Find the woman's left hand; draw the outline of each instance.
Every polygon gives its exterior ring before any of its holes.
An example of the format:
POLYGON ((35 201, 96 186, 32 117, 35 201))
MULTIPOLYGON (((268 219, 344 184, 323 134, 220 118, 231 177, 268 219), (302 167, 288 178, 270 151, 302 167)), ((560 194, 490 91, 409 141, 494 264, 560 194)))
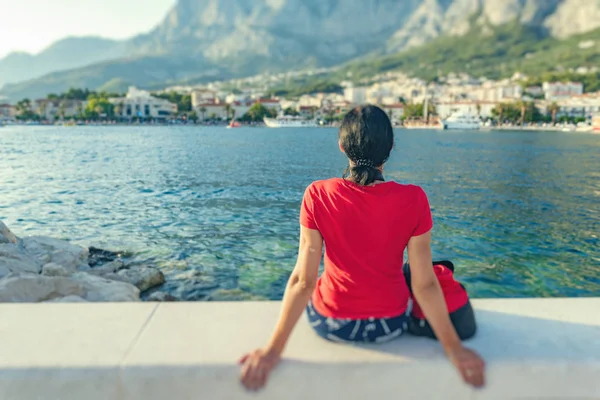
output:
POLYGON ((241 374, 241 383, 249 390, 258 390, 264 387, 267 381, 268 377, 272 370, 276 367, 280 360, 280 355, 274 352, 263 349, 258 349, 241 357, 240 364, 242 365, 241 374))

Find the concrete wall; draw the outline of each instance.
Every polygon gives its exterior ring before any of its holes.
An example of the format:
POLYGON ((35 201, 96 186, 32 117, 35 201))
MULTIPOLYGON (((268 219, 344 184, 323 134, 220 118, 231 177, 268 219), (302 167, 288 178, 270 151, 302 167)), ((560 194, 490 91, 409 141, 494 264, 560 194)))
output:
POLYGON ((7 304, 0 306, 0 400, 79 400, 138 399, 151 400, 264 398, 272 399, 600 399, 600 298, 590 299, 548 299, 478 300, 474 302, 480 327, 478 335, 468 343, 483 355, 488 364, 488 386, 478 391, 466 387, 444 357, 439 345, 431 340, 406 336, 388 344, 354 347, 326 342, 314 335, 304 317, 296 329, 282 363, 272 376, 267 390, 257 395, 246 394, 237 382, 239 367, 235 364, 243 353, 265 343, 278 316, 279 304, 275 302, 256 303, 246 302, 233 303, 7 304))

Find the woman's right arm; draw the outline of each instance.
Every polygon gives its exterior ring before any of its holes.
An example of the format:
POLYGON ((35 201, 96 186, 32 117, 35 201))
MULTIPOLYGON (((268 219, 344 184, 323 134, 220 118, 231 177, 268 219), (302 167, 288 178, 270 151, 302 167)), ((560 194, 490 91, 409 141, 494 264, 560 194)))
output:
POLYGON ((466 382, 476 387, 484 386, 484 362, 478 354, 471 350, 464 347, 450 319, 443 293, 432 266, 431 243, 431 231, 424 234, 412 237, 408 244, 408 254, 411 273, 412 291, 426 318, 450 360, 459 371, 466 382))

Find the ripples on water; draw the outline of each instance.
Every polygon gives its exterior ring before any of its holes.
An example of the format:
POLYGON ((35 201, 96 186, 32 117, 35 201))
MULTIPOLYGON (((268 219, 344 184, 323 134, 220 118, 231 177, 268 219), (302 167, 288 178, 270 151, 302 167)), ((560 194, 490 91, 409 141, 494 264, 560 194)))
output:
MULTIPOLYGON (((150 259, 165 271, 168 291, 190 300, 200 299, 213 289, 240 289, 258 297, 280 299, 289 273, 295 262, 298 234, 298 210, 304 189, 311 181, 340 175, 345 161, 337 147, 335 129, 306 129, 294 130, 139 127, 7 127, 0 130, 0 218, 19 235, 51 235, 84 244, 133 251, 138 259, 150 259)), ((434 215, 434 258, 451 258, 457 265, 459 275, 475 297, 574 296, 599 294, 600 279, 600 135, 553 133, 489 133, 396 131, 396 147, 385 171, 388 179, 422 185, 429 195, 434 215)))

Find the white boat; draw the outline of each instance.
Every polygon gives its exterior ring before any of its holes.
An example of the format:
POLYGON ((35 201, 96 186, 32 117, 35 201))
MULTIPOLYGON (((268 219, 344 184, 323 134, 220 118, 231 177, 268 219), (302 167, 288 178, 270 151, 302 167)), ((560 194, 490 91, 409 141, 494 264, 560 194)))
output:
POLYGON ((472 130, 478 130, 481 126, 481 122, 478 117, 473 115, 460 113, 456 113, 451 115, 445 120, 443 122, 445 129, 472 130))
POLYGON ((298 117, 286 116, 281 116, 276 118, 269 118, 265 117, 264 120, 265 125, 270 128, 295 128, 300 127, 307 128, 318 127, 319 125, 313 120, 306 120, 298 117))

